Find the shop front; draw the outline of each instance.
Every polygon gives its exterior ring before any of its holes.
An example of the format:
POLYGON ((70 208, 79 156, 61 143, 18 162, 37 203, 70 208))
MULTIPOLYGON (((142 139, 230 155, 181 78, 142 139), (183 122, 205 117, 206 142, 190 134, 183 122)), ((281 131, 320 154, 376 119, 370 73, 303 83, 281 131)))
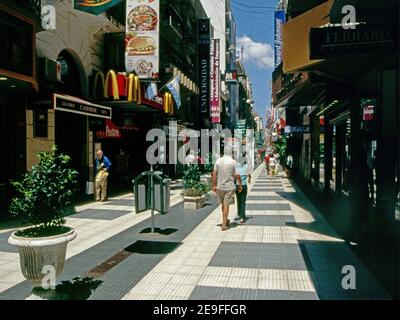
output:
MULTIPOLYGON (((132 185, 131 180, 140 173, 150 169, 146 156, 146 151, 152 143, 146 139, 148 132, 154 128, 163 129, 163 125, 167 126, 169 115, 174 113, 173 97, 168 93, 157 95, 150 99, 141 81, 133 74, 117 73, 111 70, 104 75, 101 71, 96 71, 91 78, 92 82, 92 98, 100 104, 110 107, 113 112, 112 119, 106 120, 94 119, 89 122, 89 133, 93 135, 93 153, 102 148, 105 155, 110 159, 113 164, 109 182, 111 190, 124 192, 131 189, 132 185)), ((168 166, 163 164, 163 170, 168 171, 168 166)), ((168 156, 168 150, 165 151, 168 156)))
POLYGON ((9 181, 19 179, 26 170, 26 149, 25 145, 26 133, 26 123, 30 120, 26 118, 27 98, 30 93, 37 91, 35 44, 35 33, 39 27, 39 19, 22 13, 17 5, 0 3, 0 37, 1 41, 0 52, 0 156, 0 219, 7 217, 7 212, 10 200, 14 194, 9 181))

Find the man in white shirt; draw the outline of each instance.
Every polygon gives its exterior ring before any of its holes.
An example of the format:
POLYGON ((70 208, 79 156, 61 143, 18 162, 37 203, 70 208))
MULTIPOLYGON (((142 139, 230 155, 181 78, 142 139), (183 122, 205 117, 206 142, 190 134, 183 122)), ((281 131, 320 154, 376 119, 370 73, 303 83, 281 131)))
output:
POLYGON ((222 214, 223 220, 221 230, 224 231, 229 228, 229 222, 228 218, 229 214, 229 205, 234 204, 235 202, 235 179, 237 180, 238 186, 238 191, 242 193, 242 185, 240 176, 236 169, 236 161, 232 157, 232 151, 230 147, 226 146, 224 150, 224 156, 218 159, 214 167, 213 176, 213 191, 217 194, 222 205, 222 214))

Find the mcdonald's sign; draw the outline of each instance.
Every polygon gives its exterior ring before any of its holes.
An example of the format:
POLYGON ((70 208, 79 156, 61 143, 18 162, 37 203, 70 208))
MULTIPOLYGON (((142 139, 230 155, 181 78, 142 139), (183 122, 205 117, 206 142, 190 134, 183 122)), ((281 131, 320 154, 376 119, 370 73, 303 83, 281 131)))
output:
POLYGON ((127 75, 118 73, 110 69, 105 76, 102 72, 98 71, 94 77, 93 84, 93 88, 92 99, 108 99, 112 98, 114 100, 125 100, 129 102, 135 102, 138 104, 142 104, 142 96, 140 79, 136 75, 132 74, 127 75), (98 92, 99 86, 101 89, 100 93, 98 92))

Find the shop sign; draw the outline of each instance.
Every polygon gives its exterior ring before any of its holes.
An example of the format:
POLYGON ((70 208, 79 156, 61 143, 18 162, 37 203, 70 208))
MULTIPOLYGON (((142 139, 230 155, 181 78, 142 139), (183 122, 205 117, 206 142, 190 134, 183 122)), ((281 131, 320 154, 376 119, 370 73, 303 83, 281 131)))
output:
POLYGON ((341 26, 324 27, 316 28, 312 28, 310 32, 310 59, 322 59, 339 55, 344 55, 375 52, 386 52, 396 49, 398 42, 398 32, 393 25, 364 24, 366 25, 357 25, 356 29, 345 29, 341 26))
POLYGON ((284 131, 285 134, 299 134, 310 133, 310 127, 308 126, 285 126, 284 131))
POLYGON ((125 54, 126 58, 125 61, 126 73, 134 72, 139 78, 152 79, 158 78, 159 74, 159 36, 160 14, 160 0, 126 0, 126 23, 125 54))
POLYGON ((119 100, 122 98, 126 99, 129 102, 137 102, 139 105, 142 102, 141 85, 139 78, 134 74, 130 74, 127 76, 124 74, 117 73, 113 70, 109 70, 105 77, 102 72, 98 71, 94 77, 92 87, 92 98, 96 100, 100 97, 105 98, 113 98, 113 100, 119 100), (100 93, 98 91, 100 83, 100 93))
POLYGON ((98 15, 106 11, 112 7, 123 1, 121 0, 74 0, 74 9, 82 11, 96 15, 98 15))
POLYGON ((211 96, 210 98, 211 120, 212 123, 220 123, 220 95, 221 89, 220 84, 221 80, 220 67, 220 39, 211 39, 211 49, 210 53, 211 61, 210 84, 210 92, 211 96))
POLYGON ((101 118, 111 119, 112 113, 111 108, 91 103, 75 97, 64 95, 54 94, 53 101, 53 106, 55 110, 57 110, 79 114, 89 116, 101 118))
POLYGON ((210 34, 210 19, 198 19, 198 69, 200 88, 199 98, 200 100, 200 110, 203 114, 209 112, 210 98, 210 34))
POLYGON ((363 108, 363 120, 366 121, 372 121, 374 118, 374 107, 373 105, 369 105, 363 108))
POLYGON ((274 27, 275 31, 274 48, 274 58, 275 68, 276 68, 281 64, 282 60, 282 26, 285 22, 285 11, 283 10, 276 10, 274 16, 274 27))
POLYGON ((227 71, 225 74, 225 83, 228 84, 236 84, 237 82, 237 72, 235 71, 227 71))
POLYGON ((120 130, 111 120, 107 119, 106 122, 106 126, 105 131, 97 131, 96 134, 96 138, 102 138, 121 139, 122 137, 121 131, 120 130))

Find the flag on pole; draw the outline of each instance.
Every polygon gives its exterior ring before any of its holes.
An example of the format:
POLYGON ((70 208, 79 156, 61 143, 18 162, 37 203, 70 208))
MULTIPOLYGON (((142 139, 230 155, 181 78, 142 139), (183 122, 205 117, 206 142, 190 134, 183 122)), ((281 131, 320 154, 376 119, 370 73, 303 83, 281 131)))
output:
POLYGON ((146 93, 146 98, 150 100, 152 100, 156 97, 158 93, 157 84, 155 82, 151 82, 147 88, 146 93))
POLYGON ((180 87, 180 76, 179 74, 169 82, 166 86, 171 93, 175 101, 178 108, 181 106, 180 87))

